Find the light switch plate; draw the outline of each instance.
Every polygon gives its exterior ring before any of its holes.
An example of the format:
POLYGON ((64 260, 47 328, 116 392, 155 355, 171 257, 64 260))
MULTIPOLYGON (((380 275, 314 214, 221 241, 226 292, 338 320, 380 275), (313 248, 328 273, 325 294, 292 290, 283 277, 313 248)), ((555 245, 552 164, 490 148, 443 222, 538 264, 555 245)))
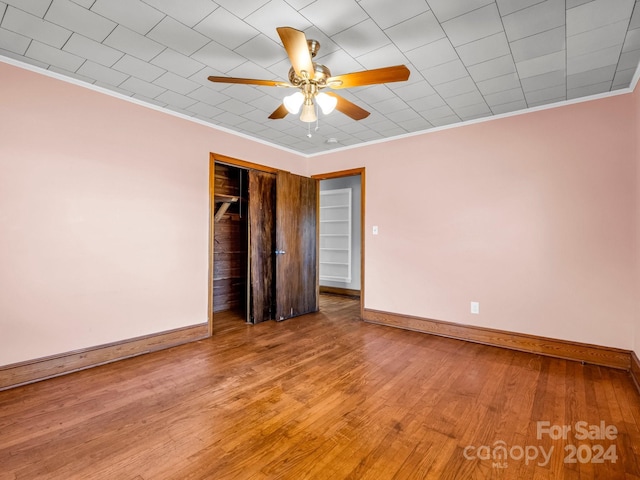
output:
POLYGON ((378 235, 378 226, 373 226, 372 229, 372 234, 374 235, 378 235))

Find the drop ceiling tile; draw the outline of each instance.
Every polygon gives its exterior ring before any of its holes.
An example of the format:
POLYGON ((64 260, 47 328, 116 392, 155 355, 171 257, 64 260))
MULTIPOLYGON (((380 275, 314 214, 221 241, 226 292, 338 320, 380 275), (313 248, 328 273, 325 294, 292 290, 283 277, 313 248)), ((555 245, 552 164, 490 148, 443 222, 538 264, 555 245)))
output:
POLYGON ((626 52, 621 55, 618 62, 617 69, 625 70, 637 67, 640 60, 640 50, 631 50, 633 51, 626 52))
POLYGON ((333 37, 334 41, 343 49, 353 57, 357 57, 379 49, 390 43, 389 37, 370 19, 362 22, 339 33, 333 37))
POLYGON ((492 108, 499 105, 508 103, 519 102, 523 102, 525 99, 524 94, 521 88, 518 87, 513 89, 504 91, 498 92, 484 96, 486 103, 492 108))
POLYGON ((539 75, 555 71, 565 70, 565 65, 566 59, 565 52, 561 51, 534 58, 516 63, 517 70, 521 79, 539 75))
POLYGON ((277 44, 265 35, 260 34, 234 50, 235 52, 243 56, 261 67, 266 68, 275 64, 287 58, 286 52, 282 46, 277 44))
POLYGON ((113 68, 118 71, 131 75, 146 81, 151 82, 166 72, 164 69, 138 59, 129 55, 124 55, 120 60, 113 65, 113 68))
POLYGON ((185 95, 199 88, 198 84, 182 77, 171 72, 167 72, 152 82, 160 86, 178 93, 185 95))
POLYGON ((118 86, 122 88, 131 92, 146 96, 151 98, 155 98, 166 90, 166 89, 159 86, 134 77, 130 77, 118 86))
POLYGON ((74 54, 82 58, 88 59, 108 67, 112 66, 116 62, 125 55, 120 51, 112 48, 108 46, 78 34, 74 33, 64 46, 63 50, 74 54))
POLYGON ((442 64, 450 62, 459 58, 455 50, 447 38, 444 38, 405 53, 413 65, 420 70, 424 70, 435 67, 442 64))
POLYGON ((513 72, 508 74, 488 79, 483 81, 477 82, 477 87, 483 95, 487 95, 498 92, 521 87, 520 80, 515 72, 513 72))
POLYGON ((419 81, 406 85, 401 84, 397 87, 392 89, 393 92, 405 101, 410 102, 416 99, 425 97, 431 95, 435 93, 435 91, 426 81, 421 79, 419 81))
POLYGON ((188 96, 197 100, 201 102, 206 103, 210 105, 215 106, 229 99, 229 97, 221 93, 210 88, 205 86, 202 86, 197 89, 189 93, 188 96))
POLYGON ((90 9, 95 2, 97 0, 70 0, 77 4, 85 8, 90 9))
POLYGON ((100 87, 119 94, 125 96, 132 97, 133 93, 127 90, 108 84, 98 81, 94 82, 94 86, 100 87))
POLYGON ((494 115, 498 115, 506 113, 519 111, 527 108, 527 103, 523 100, 494 106, 491 109, 494 115))
POLYGON ((434 87, 443 83, 452 81, 467 76, 468 72, 460 60, 456 58, 456 60, 422 71, 422 73, 428 82, 434 87))
MULTIPOLYGON (((144 0, 144 2, 177 20, 188 27, 192 27, 205 18, 218 7, 218 3, 211 0, 189 0, 187 5, 183 2, 172 0, 144 0)), ((234 3, 246 3, 237 1, 234 3)))
POLYGON ((607 47, 616 46, 621 47, 624 42, 629 21, 625 20, 594 29, 590 31, 567 37, 567 56, 572 57, 589 54, 607 47))
POLYGON ((7 8, 7 4, 3 2, 0 2, 0 25, 2 20, 2 19, 7 8))
POLYGON ((398 5, 387 0, 360 0, 360 5, 372 18, 380 28, 385 29, 426 12, 429 8, 424 0, 407 0, 402 2, 402 8, 398 8, 398 5))
POLYGON ((29 46, 25 54, 27 57, 74 72, 81 66, 84 60, 76 55, 63 51, 37 41, 32 41, 29 46))
POLYGON ((467 13, 473 10, 476 10, 491 3, 495 0, 468 0, 462 1, 440 0, 428 0, 427 2, 437 17, 440 22, 444 22, 467 13))
POLYGON ((149 61, 161 52, 165 47, 156 42, 125 27, 119 25, 115 29, 105 40, 103 43, 117 49, 129 54, 142 60, 149 61))
POLYGON ((266 4, 247 16, 244 20, 249 24, 270 38, 274 43, 281 44, 281 40, 277 31, 277 27, 285 26, 289 26, 303 31, 311 25, 307 19, 283 0, 272 0, 266 4))
POLYGON ((250 87, 252 86, 234 84, 225 89, 223 93, 228 96, 247 103, 251 102, 261 97, 265 96, 265 91, 270 89, 277 92, 281 92, 281 97, 277 97, 279 101, 286 95, 291 93, 291 91, 278 88, 266 87, 250 87))
POLYGON ((382 112, 386 115, 388 113, 404 110, 408 107, 406 102, 401 99, 397 97, 394 97, 374 104, 373 106, 377 111, 382 112))
POLYGON ((433 94, 411 101, 411 105, 416 111, 421 112, 427 111, 436 108, 446 106, 446 103, 439 94, 433 94))
POLYGON ((516 68, 511 55, 505 55, 505 56, 497 58, 475 65, 468 67, 468 71, 475 81, 479 82, 485 80, 515 72, 516 68))
POLYGON ((162 20, 165 15, 156 9, 139 0, 96 0, 90 10, 105 17, 134 31, 143 35, 147 33, 162 20))
POLYGON ((520 79, 524 92, 529 92, 559 86, 565 87, 566 83, 565 72, 563 68, 562 70, 555 71, 544 74, 520 79))
POLYGON ((547 31, 536 34, 511 42, 510 45, 513 56, 515 62, 520 62, 553 53, 566 50, 566 44, 565 27, 561 26, 547 31))
POLYGON ((53 0, 53 1, 45 16, 46 20, 102 43, 102 41, 113 31, 117 24, 68 0, 53 0))
POLYGON ((555 101, 559 99, 566 99, 566 88, 563 84, 559 86, 551 87, 533 91, 525 92, 525 95, 527 102, 530 106, 533 104, 537 105, 542 104, 545 102, 555 101))
POLYGON ((501 15, 505 16, 515 12, 532 6, 541 3, 546 0, 497 0, 497 4, 501 15))
POLYGON ((226 72, 238 66, 247 61, 246 58, 219 44, 213 41, 201 48, 190 57, 206 65, 214 68, 220 72, 226 72))
POLYGON ((593 1, 568 10, 566 14, 567 35, 571 36, 623 20, 628 19, 635 4, 633 0, 595 0, 593 1))
POLYGON ((496 5, 493 3, 486 6, 454 18, 442 24, 443 28, 454 46, 462 45, 503 31, 503 25, 499 14, 496 5))
POLYGON ((608 81, 602 83, 590 85, 569 89, 567 89, 567 99, 571 99, 604 93, 609 91, 611 86, 612 81, 608 81))
POLYGON ((479 103, 479 104, 464 106, 453 109, 459 117, 464 121, 466 121, 478 118, 486 117, 487 115, 491 115, 491 109, 484 103, 479 103))
POLYGON ((200 71, 204 68, 204 65, 191 58, 174 51, 174 50, 167 48, 151 61, 152 64, 184 77, 188 77, 200 71))
POLYGON ((638 5, 638 2, 636 1, 635 7, 634 7, 630 22, 629 29, 636 29, 640 28, 640 9, 638 5))
POLYGON ((250 111, 254 108, 253 107, 242 101, 235 99, 229 99, 223 102, 217 106, 227 112, 230 112, 237 115, 241 115, 250 111))
POLYGON ((31 41, 29 38, 5 29, 0 28, 0 49, 2 49, 10 51, 20 55, 24 55, 31 41))
POLYGON ((196 103, 196 100, 180 94, 173 91, 165 91, 156 97, 156 100, 167 103, 167 104, 181 109, 185 109, 190 106, 196 103))
POLYGON ((583 4, 590 2, 594 0, 567 0, 566 6, 567 10, 574 8, 583 4))
POLYGON ((407 59, 402 52, 398 49, 396 45, 390 43, 378 49, 363 55, 357 57, 357 61, 366 69, 371 69, 380 68, 392 65, 407 64, 407 59))
POLYGON ((2 23, 2 27, 8 30, 34 39, 45 44, 58 48, 62 47, 69 38, 72 32, 66 29, 25 12, 9 6, 6 11, 2 23))
POLYGON ((224 8, 218 8, 194 27, 195 30, 212 39, 218 43, 230 49, 236 48, 258 35, 260 32, 244 21, 234 15, 224 8))
POLYGON ((4 0, 4 3, 11 5, 21 10, 29 13, 38 17, 43 18, 46 12, 49 8, 52 0, 4 0))
POLYGON ((457 112, 458 108, 474 105, 485 104, 483 96, 477 91, 469 92, 464 94, 451 97, 445 99, 448 105, 457 112))
POLYGON ((146 37, 186 55, 190 55, 198 50, 211 41, 209 38, 189 28, 170 17, 166 17, 148 33, 146 37))
POLYGON ((477 89, 476 85, 469 75, 464 77, 448 82, 438 85, 435 88, 438 94, 446 98, 471 92, 476 91, 477 89))
POLYGON ((612 85, 612 89, 623 88, 628 88, 635 74, 636 70, 634 67, 633 69, 623 70, 617 70, 612 85))
POLYGON ((431 11, 428 11, 394 26, 386 29, 385 32, 389 37, 401 50, 406 51, 411 50, 430 43, 445 37, 444 31, 431 11))
POLYGON ((96 80, 95 78, 91 78, 84 75, 78 74, 77 72, 73 72, 54 66, 49 66, 48 69, 49 71, 57 73, 66 77, 74 78, 75 79, 84 82, 88 84, 95 84, 96 80))
MULTIPOLYGON (((241 116, 236 114, 231 111, 225 111, 225 112, 215 117, 215 121, 222 125, 229 126, 234 126, 242 123, 246 120, 241 116)), ((277 120, 280 121, 282 120, 277 120)))
POLYGON ((129 76, 125 74, 91 61, 85 61, 77 71, 78 74, 84 75, 93 79, 112 86, 118 86, 124 82, 129 76))
POLYGON ((622 51, 625 52, 633 50, 640 49, 640 27, 639 29, 629 30, 626 35, 622 51))
POLYGON ((303 9, 299 12, 312 23, 331 36, 367 19, 366 13, 355 0, 340 0, 340 14, 336 16, 335 11, 336 4, 334 0, 318 0, 303 9))
MULTIPOLYGON (((375 85, 372 86, 355 90, 351 90, 351 94, 356 97, 356 103, 365 102, 371 104, 378 103, 395 97, 392 90, 391 90, 385 85, 375 85)), ((347 91, 336 91, 342 96, 346 96, 347 91)))
POLYGON ((567 74, 570 75, 611 65, 617 64, 620 56, 621 46, 614 46, 584 55, 567 57, 567 74))
POLYGON ((457 47, 456 50, 465 65, 469 66, 484 62, 492 59, 506 55, 511 53, 509 44, 503 31, 498 33, 457 47))
POLYGON ((547 0, 545 1, 507 15, 502 18, 507 36, 510 42, 512 42, 535 34, 565 25, 565 4, 564 0, 547 0))
POLYGON ((238 17, 242 19, 246 18, 249 15, 254 12, 267 3, 270 0, 244 0, 240 1, 236 0, 216 0, 216 3, 223 7, 238 17))
POLYGON ((615 74, 616 68, 615 64, 608 66, 595 69, 572 75, 567 75, 567 88, 571 89, 604 82, 612 82, 615 74))
POLYGON ((429 121, 436 127, 442 127, 453 124, 458 123, 461 121, 459 117, 458 116, 454 114, 454 115, 444 117, 431 120, 429 121))

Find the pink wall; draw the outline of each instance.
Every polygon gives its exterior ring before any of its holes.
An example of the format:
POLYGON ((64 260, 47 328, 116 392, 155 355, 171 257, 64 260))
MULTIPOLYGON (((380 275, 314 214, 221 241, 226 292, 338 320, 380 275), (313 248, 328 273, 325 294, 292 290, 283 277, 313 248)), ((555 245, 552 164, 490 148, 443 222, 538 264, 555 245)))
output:
POLYGON ((210 151, 299 173, 319 173, 366 166, 366 308, 630 349, 640 353, 640 327, 637 313, 638 279, 636 228, 639 223, 637 113, 640 109, 638 94, 621 96, 462 127, 307 159, 0 62, 0 365, 40 357, 207 321, 208 157, 210 151), (480 315, 469 314, 469 301, 480 301, 480 315), (379 225, 380 235, 370 235, 372 225, 379 225))
POLYGON ((0 62, 0 306, 0 365, 74 350, 207 321, 208 223, 208 182, 209 152, 215 152, 304 174, 306 162, 298 156, 0 62))
POLYGON ((628 349, 633 348, 634 325, 638 323, 636 312, 636 172, 634 110, 629 94, 441 131, 314 158, 310 162, 310 174, 366 166, 366 211, 365 308, 628 349), (470 301, 480 301, 480 315, 470 315, 470 301), (379 236, 371 236, 371 226, 379 225, 379 236))
POLYGON ((632 96, 635 113, 633 129, 635 144, 636 176, 636 224, 635 239, 636 249, 635 253, 636 277, 636 291, 638 303, 636 307, 638 310, 635 316, 634 341, 634 345, 633 350, 640 359, 640 89, 636 88, 632 96))

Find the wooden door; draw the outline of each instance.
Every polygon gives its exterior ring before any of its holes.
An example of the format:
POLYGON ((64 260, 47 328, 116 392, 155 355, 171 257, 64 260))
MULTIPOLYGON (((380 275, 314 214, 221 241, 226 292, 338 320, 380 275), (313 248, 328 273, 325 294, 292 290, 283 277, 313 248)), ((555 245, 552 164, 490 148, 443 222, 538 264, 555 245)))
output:
POLYGON ((317 263, 316 237, 317 221, 317 180, 284 172, 277 172, 276 203, 276 320, 282 320, 318 310, 317 263))
POLYGON ((275 317, 275 208, 276 174, 255 170, 248 170, 249 218, 249 285, 248 292, 249 296, 247 317, 251 323, 259 323, 275 317))

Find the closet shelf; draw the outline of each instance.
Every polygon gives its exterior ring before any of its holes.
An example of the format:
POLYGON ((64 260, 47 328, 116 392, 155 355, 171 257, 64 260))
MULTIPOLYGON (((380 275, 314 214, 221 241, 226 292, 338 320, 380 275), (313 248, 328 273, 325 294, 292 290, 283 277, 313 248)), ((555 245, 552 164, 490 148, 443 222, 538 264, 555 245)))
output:
POLYGON ((220 203, 221 204, 215 214, 214 218, 214 222, 219 221, 226 212, 232 203, 236 203, 240 197, 235 196, 219 194, 214 194, 214 200, 216 204, 220 203))

